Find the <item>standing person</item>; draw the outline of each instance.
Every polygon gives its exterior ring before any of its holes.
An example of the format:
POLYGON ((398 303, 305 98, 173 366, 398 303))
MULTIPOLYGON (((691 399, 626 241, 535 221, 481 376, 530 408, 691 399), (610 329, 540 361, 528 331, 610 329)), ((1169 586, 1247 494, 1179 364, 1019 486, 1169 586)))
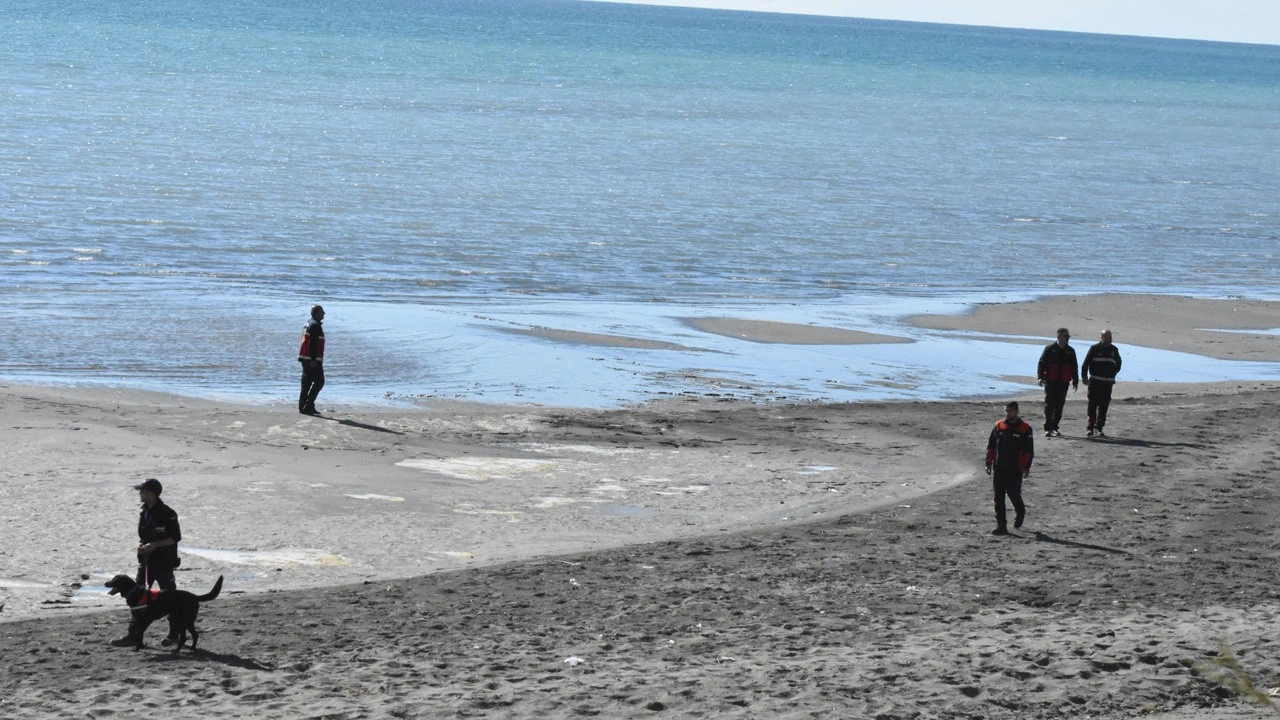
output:
POLYGON ((1005 407, 1005 418, 997 421, 989 437, 986 456, 986 473, 993 476, 994 503, 997 526, 992 535, 1007 535, 1005 497, 1008 496, 1016 512, 1014 527, 1021 528, 1025 517, 1025 506, 1021 494, 1022 482, 1029 474, 1034 455, 1033 429, 1019 417, 1019 404, 1011 400, 1005 407))
POLYGON ((310 318, 304 329, 298 356, 302 371, 301 378, 301 387, 298 407, 300 413, 311 415, 319 414, 315 406, 315 401, 325 382, 323 369, 324 335, 322 324, 325 314, 321 305, 313 305, 310 311, 310 318))
POLYGON ((133 488, 139 492, 142 503, 138 526, 139 544, 137 550, 139 565, 136 581, 139 586, 147 588, 154 582, 161 590, 176 589, 174 571, 180 564, 177 545, 182 538, 177 513, 161 500, 162 484, 158 479, 150 478, 133 488))
POLYGON ((1121 366, 1121 354, 1112 343, 1112 332, 1108 329, 1102 331, 1099 343, 1092 345, 1086 354, 1081 367, 1081 379, 1088 388, 1088 416, 1087 433, 1089 437, 1105 437, 1104 428, 1114 385, 1121 366))
MULTIPOLYGON (((139 492, 142 503, 138 527, 139 543, 137 547, 138 570, 135 582, 140 589, 147 590, 154 582, 162 590, 176 590, 174 571, 180 564, 177 549, 181 534, 177 513, 160 500, 162 485, 158 479, 150 478, 133 488, 139 492)), ((126 635, 110 642, 114 646, 133 646, 144 628, 133 618, 126 635)), ((171 644, 168 639, 161 644, 171 644)))
POLYGON ((1045 388, 1045 437, 1060 436, 1059 427, 1065 405, 1068 385, 1074 390, 1078 389, 1079 375, 1075 350, 1069 345, 1070 333, 1066 327, 1057 329, 1057 341, 1045 348, 1039 360, 1037 373, 1040 385, 1045 388))

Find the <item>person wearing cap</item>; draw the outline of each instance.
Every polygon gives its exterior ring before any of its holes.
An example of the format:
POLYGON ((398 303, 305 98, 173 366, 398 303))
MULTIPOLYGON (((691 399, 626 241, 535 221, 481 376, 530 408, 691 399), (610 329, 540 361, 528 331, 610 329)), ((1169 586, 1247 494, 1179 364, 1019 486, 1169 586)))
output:
POLYGON ((136 581, 140 587, 147 588, 154 582, 163 590, 176 588, 174 571, 180 564, 177 547, 181 534, 177 513, 161 501, 162 485, 158 479, 150 478, 133 488, 139 491, 142 504, 138 526, 139 544, 136 551, 139 565, 136 581))
MULTIPOLYGON (((158 584, 161 590, 177 589, 174 573, 180 562, 177 552, 177 545, 181 537, 177 513, 159 499, 163 489, 159 479, 149 478, 133 488, 139 492, 142 503, 138 527, 139 541, 137 549, 139 568, 135 581, 141 592, 147 593, 152 583, 158 584)), ((138 619, 132 618, 128 630, 124 636, 111 641, 111 645, 119 647, 136 645, 138 636, 146 627, 139 625, 138 619)), ((167 638, 162 644, 171 644, 167 638)))
POLYGON ((300 393, 298 407, 300 413, 311 415, 319 414, 315 406, 316 399, 325 382, 323 367, 323 360, 325 339, 322 324, 325 314, 323 307, 317 304, 310 309, 310 318, 304 329, 298 356, 302 371, 300 393))
POLYGON ((1075 350, 1069 345, 1070 335, 1069 330, 1064 327, 1057 330, 1057 340, 1045 348, 1039 360, 1037 372, 1039 383, 1045 390, 1045 404, 1044 408, 1045 420, 1044 429, 1046 437, 1060 436, 1059 427, 1066 400, 1068 388, 1078 389, 1079 375, 1075 350))

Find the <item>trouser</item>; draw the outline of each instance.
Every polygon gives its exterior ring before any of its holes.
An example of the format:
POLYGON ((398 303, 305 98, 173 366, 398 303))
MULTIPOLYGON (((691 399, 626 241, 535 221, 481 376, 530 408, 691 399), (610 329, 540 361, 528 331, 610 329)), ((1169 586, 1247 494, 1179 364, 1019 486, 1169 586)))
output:
POLYGON ((1101 429, 1105 426, 1108 408, 1111 400, 1114 383, 1095 380, 1091 380, 1088 391, 1088 429, 1101 429))
POLYGON ((176 566, 169 560, 139 555, 139 567, 134 581, 141 587, 148 588, 150 583, 156 583, 161 590, 176 589, 176 581, 174 571, 176 566))
POLYGON ((994 506, 998 529, 1006 529, 1006 515, 1005 496, 1007 495, 1013 506, 1016 513, 1020 516, 1025 514, 1025 507, 1021 496, 1022 480, 1022 469, 1016 467, 996 467, 993 472, 994 506))
POLYGON ((313 408, 317 397, 325 382, 322 362, 313 363, 306 361, 300 361, 302 369, 301 388, 299 399, 299 410, 303 411, 313 408))
POLYGON ((1070 383, 1045 382, 1045 419, 1044 430, 1049 431, 1058 431, 1070 383))

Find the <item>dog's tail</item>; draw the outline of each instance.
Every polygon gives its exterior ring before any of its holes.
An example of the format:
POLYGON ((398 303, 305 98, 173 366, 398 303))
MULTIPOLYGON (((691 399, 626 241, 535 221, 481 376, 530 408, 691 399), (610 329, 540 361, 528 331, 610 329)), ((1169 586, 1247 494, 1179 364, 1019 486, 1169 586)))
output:
POLYGON ((223 576, 219 576, 214 586, 210 592, 196 598, 201 602, 206 602, 217 598, 221 590, 223 582, 223 576))

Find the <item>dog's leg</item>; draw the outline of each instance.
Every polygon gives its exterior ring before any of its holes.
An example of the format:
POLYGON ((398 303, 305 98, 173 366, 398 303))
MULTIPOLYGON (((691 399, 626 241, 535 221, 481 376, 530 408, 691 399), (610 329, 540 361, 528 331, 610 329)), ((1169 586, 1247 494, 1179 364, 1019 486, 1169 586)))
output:
POLYGON ((178 644, 183 631, 181 616, 179 612, 175 611, 169 614, 168 619, 169 629, 167 637, 162 641, 162 645, 167 646, 178 644))
POLYGON ((135 651, 140 650, 144 647, 143 637, 146 630, 152 622, 154 618, 146 617, 137 617, 131 622, 130 633, 135 639, 135 651))

